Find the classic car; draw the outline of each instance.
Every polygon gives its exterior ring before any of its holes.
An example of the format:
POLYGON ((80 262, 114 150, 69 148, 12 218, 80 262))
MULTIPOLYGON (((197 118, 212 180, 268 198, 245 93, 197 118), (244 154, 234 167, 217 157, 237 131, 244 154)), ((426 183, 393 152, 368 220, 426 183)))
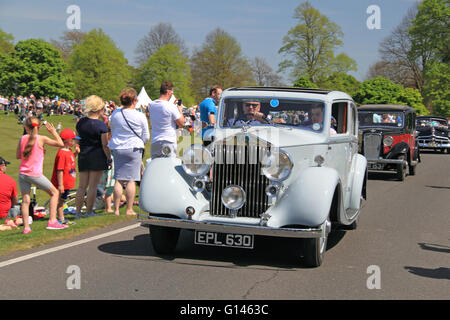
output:
POLYGON ((443 153, 447 152, 447 154, 450 153, 450 132, 448 123, 446 118, 442 117, 434 116, 418 116, 416 119, 416 129, 418 132, 418 136, 415 138, 418 140, 419 148, 425 150, 430 149, 435 151, 439 149, 443 153))
POLYGON ((362 202, 366 196, 367 166, 366 158, 358 153, 358 121, 356 105, 350 96, 342 92, 316 89, 269 87, 234 87, 223 91, 218 108, 218 117, 214 128, 213 141, 207 148, 199 144, 190 145, 184 151, 181 158, 158 158, 151 161, 145 169, 141 183, 139 202, 141 212, 137 218, 145 226, 149 227, 151 240, 156 254, 172 254, 176 246, 181 229, 195 231, 194 244, 232 247, 251 249, 255 247, 255 236, 286 237, 295 241, 299 262, 312 267, 321 266, 326 250, 328 235, 332 228, 356 229, 362 202), (332 117, 335 125, 332 129, 332 117))
POLYGON ((408 106, 396 105, 374 105, 363 105, 358 107, 360 148, 360 152, 367 158, 369 170, 394 170, 398 180, 403 181, 408 173, 410 175, 415 175, 417 165, 420 161, 420 154, 418 144, 416 138, 416 114, 415 109, 408 106))

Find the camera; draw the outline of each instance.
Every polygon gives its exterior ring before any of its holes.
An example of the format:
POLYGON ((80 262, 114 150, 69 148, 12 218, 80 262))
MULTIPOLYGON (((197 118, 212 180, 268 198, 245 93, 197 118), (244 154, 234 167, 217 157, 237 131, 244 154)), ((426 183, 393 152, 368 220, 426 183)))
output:
POLYGON ((178 103, 177 101, 178 106, 181 106, 182 104, 182 99, 178 99, 178 103))

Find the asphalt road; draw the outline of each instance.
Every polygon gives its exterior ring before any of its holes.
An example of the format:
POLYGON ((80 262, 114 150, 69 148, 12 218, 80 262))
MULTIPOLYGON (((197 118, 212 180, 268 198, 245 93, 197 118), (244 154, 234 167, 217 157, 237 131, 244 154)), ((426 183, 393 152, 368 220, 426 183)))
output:
POLYGON ((0 299, 165 299, 251 299, 290 300, 313 299, 450 299, 450 155, 425 153, 415 176, 408 176, 404 182, 395 181, 391 174, 369 173, 368 199, 364 202, 358 229, 353 231, 338 231, 330 235, 324 265, 314 269, 304 268, 298 263, 295 242, 284 239, 256 238, 254 250, 209 247, 193 245, 193 233, 182 232, 176 252, 173 256, 163 258, 156 255, 152 249, 148 229, 133 222, 117 225, 79 237, 28 251, 0 257, 0 299), (118 229, 121 233, 104 234, 118 229))

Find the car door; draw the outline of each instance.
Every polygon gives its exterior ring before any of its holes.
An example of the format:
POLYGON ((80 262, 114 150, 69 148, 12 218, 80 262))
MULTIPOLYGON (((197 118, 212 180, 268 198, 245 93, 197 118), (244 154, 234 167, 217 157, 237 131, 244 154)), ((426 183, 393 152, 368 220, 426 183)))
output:
POLYGON ((346 196, 348 192, 349 174, 352 162, 352 154, 357 151, 358 141, 356 136, 354 142, 352 138, 355 133, 355 113, 351 106, 353 102, 349 101, 333 101, 331 109, 331 115, 336 121, 336 134, 330 134, 329 141, 329 146, 330 156, 340 177, 345 196, 346 196))

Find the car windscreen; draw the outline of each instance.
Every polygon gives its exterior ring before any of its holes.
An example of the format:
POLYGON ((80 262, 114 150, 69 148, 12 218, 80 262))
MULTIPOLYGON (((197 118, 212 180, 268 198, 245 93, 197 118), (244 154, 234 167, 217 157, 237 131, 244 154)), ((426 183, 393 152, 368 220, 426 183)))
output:
POLYGON ((417 126, 420 127, 436 127, 447 128, 447 121, 442 119, 424 118, 422 119, 417 119, 417 126))
POLYGON ((373 111, 359 111, 358 114, 359 123, 359 127, 403 127, 404 121, 404 114, 401 112, 374 111, 373 111))
POLYGON ((281 98, 264 98, 241 97, 237 98, 225 98, 222 104, 223 111, 222 114, 221 126, 226 127, 261 126, 277 125, 284 126, 293 126, 298 128, 315 132, 322 132, 324 123, 323 116, 325 110, 324 103, 319 101, 311 101, 281 98))

